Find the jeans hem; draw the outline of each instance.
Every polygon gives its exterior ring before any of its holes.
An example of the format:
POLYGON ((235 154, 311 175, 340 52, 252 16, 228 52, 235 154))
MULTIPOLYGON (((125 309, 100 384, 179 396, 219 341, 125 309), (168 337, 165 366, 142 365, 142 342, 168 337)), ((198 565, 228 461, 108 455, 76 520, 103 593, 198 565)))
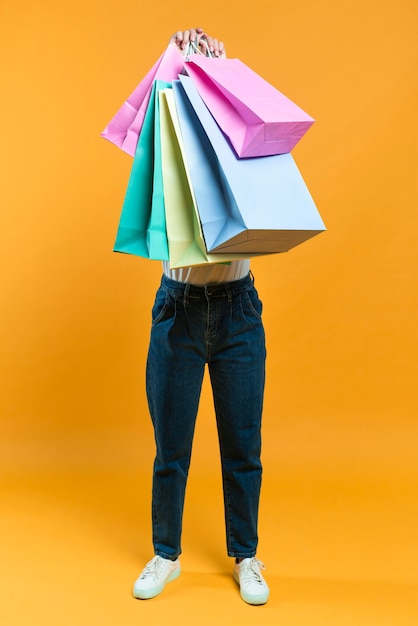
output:
POLYGON ((178 559, 181 553, 180 551, 177 555, 178 556, 174 556, 167 553, 161 552, 163 551, 156 550, 155 553, 156 556, 159 556, 167 560, 169 560, 174 561, 178 559))
POLYGON ((228 551, 228 556, 231 557, 239 559, 253 558, 256 556, 256 552, 255 551, 250 553, 244 553, 228 551))

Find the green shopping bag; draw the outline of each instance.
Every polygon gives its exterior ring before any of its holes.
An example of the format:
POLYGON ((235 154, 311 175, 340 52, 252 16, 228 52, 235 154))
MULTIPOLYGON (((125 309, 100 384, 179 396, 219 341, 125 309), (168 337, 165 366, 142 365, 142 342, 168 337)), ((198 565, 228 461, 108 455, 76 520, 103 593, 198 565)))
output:
MULTIPOLYGON (((226 262, 233 260, 246 258, 250 255, 232 254, 207 254, 187 164, 187 160, 181 136, 172 89, 159 90, 159 101, 161 154, 167 234, 169 250, 169 260, 171 268, 226 262)), ((194 155, 187 155, 189 159, 194 155)))
POLYGON ((154 81, 149 103, 134 158, 122 209, 115 243, 113 248, 115 252, 120 252, 157 260, 169 260, 165 215, 163 186, 161 166, 160 126, 158 90, 170 88, 170 83, 162 81, 154 81))

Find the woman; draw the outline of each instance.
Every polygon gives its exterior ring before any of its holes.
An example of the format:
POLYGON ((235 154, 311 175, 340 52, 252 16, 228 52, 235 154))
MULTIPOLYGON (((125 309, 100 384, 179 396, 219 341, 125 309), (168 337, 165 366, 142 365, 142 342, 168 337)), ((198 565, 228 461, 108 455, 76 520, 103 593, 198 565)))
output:
MULTIPOLYGON (((221 456, 227 545, 228 555, 235 558, 233 575, 240 588, 241 597, 249 604, 264 604, 269 598, 269 589, 260 571, 264 566, 256 559, 258 514, 262 469, 260 458, 261 446, 261 423, 265 376, 265 337, 261 318, 262 306, 254 286, 249 259, 228 263, 171 269, 168 262, 163 262, 163 275, 152 312, 152 326, 146 373, 147 396, 155 434, 156 454, 153 473, 152 510, 153 541, 155 556, 146 566, 134 585, 133 593, 136 598, 146 599, 158 595, 166 584, 180 575, 181 532, 185 492, 196 417, 205 368, 208 364, 214 400, 221 456)), ((190 42, 217 57, 225 57, 224 44, 198 28, 174 33, 169 41, 183 51, 190 42)))

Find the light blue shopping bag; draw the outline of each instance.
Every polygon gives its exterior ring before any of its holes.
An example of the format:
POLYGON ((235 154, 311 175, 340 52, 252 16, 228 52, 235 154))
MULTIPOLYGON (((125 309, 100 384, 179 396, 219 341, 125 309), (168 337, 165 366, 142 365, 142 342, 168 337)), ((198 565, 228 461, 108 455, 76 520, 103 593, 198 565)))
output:
POLYGON ((263 253, 285 252, 325 230, 325 226, 292 156, 288 154, 239 159, 205 105, 189 77, 180 75, 179 81, 172 81, 178 115, 192 182, 206 246, 208 252, 263 253))

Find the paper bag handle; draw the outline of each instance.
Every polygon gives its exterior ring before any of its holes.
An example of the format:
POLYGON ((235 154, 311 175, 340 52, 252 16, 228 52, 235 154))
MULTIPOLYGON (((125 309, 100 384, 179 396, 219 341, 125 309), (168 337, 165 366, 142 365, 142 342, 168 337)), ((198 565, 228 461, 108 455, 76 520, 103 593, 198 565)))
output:
POLYGON ((214 57, 210 50, 208 43, 205 38, 201 38, 199 43, 203 43, 206 49, 206 54, 204 54, 200 48, 196 46, 195 42, 190 41, 183 52, 187 62, 191 54, 200 54, 209 57, 214 57))

